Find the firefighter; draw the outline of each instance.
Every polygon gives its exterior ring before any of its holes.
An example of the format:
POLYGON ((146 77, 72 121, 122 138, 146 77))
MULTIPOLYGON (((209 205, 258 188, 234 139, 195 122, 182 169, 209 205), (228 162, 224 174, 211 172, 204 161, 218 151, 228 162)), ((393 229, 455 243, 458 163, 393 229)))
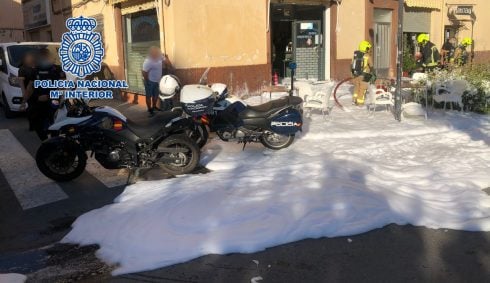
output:
POLYGON ((440 58, 441 57, 439 52, 437 48, 430 40, 430 38, 428 34, 421 34, 417 36, 417 41, 419 45, 421 48, 420 52, 422 53, 422 63, 425 72, 433 70, 439 66, 440 58))
POLYGON ((451 37, 444 43, 441 49, 441 64, 444 68, 448 66, 454 62, 454 55, 457 45, 457 40, 453 37, 451 37))
POLYGON ((370 42, 364 40, 359 44, 359 48, 354 54, 351 71, 354 78, 353 80, 354 86, 353 104, 360 105, 364 104, 365 94, 368 88, 368 83, 372 81, 374 77, 373 72, 373 67, 371 52, 372 46, 370 42))
POLYGON ((461 43, 456 49, 454 55, 454 63, 459 66, 463 66, 467 64, 468 62, 469 56, 469 52, 467 51, 467 47, 471 46, 473 44, 473 40, 470 38, 464 38, 461 43))

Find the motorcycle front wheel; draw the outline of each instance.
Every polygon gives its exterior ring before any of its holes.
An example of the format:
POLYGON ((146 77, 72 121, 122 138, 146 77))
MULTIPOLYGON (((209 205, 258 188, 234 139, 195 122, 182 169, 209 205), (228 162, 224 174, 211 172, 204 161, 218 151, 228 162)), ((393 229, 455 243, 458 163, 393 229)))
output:
POLYGON ((295 136, 294 134, 290 135, 281 135, 274 133, 266 133, 260 137, 260 140, 263 145, 268 148, 275 150, 283 149, 288 147, 293 143, 295 136))
POLYGON ((158 164, 162 170, 172 175, 178 175, 191 173, 198 166, 200 159, 200 149, 196 143, 185 135, 174 135, 167 138, 160 143, 158 147, 160 161, 158 164))
POLYGON ((194 129, 191 129, 187 130, 187 136, 192 140, 201 148, 206 144, 209 137, 208 130, 207 132, 206 126, 205 126, 201 124, 195 124, 193 128, 194 129))
POLYGON ((39 169, 43 174, 49 178, 59 182, 64 182, 72 180, 80 176, 83 172, 85 170, 87 157, 85 153, 78 144, 60 139, 58 142, 46 142, 41 145, 36 154, 36 162, 39 169))

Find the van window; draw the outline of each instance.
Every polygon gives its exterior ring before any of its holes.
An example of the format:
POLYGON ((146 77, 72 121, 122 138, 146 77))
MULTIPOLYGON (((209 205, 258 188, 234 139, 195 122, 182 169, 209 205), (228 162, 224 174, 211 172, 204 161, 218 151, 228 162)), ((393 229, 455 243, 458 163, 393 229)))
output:
POLYGON ((46 49, 50 50, 51 55, 54 60, 55 64, 59 65, 60 63, 58 52, 59 46, 55 45, 16 45, 7 47, 8 54, 11 65, 18 68, 21 65, 22 59, 25 53, 31 51, 35 53, 42 49, 46 49))
POLYGON ((7 67, 7 63, 5 59, 5 56, 4 49, 0 47, 0 58, 1 62, 0 71, 4 73, 7 73, 8 72, 7 67))

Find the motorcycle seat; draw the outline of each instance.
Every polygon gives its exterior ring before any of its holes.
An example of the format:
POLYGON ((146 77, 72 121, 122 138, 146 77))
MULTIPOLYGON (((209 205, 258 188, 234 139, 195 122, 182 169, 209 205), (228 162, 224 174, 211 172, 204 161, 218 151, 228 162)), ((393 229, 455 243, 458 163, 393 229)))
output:
POLYGON ((300 97, 294 96, 287 96, 279 99, 272 100, 263 104, 252 106, 248 105, 246 109, 240 113, 240 118, 261 118, 266 117, 270 115, 274 112, 278 110, 287 106, 296 106, 302 103, 304 101, 300 97))
POLYGON ((143 119, 133 120, 128 119, 127 124, 128 128, 140 138, 143 139, 149 139, 158 134, 161 129, 169 122, 173 119, 178 117, 182 115, 181 109, 176 111, 165 111, 163 112, 157 111, 153 117, 143 119))

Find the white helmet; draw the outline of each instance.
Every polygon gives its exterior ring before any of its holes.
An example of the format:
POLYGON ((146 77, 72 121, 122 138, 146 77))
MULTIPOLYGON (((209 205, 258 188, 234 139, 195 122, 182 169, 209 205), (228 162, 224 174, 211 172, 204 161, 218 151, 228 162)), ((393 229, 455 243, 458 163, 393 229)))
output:
POLYGON ((166 75, 161 78, 161 79, 159 83, 160 97, 163 99, 168 99, 172 97, 176 94, 177 94, 180 89, 180 83, 177 77, 176 77, 172 75, 166 75))

